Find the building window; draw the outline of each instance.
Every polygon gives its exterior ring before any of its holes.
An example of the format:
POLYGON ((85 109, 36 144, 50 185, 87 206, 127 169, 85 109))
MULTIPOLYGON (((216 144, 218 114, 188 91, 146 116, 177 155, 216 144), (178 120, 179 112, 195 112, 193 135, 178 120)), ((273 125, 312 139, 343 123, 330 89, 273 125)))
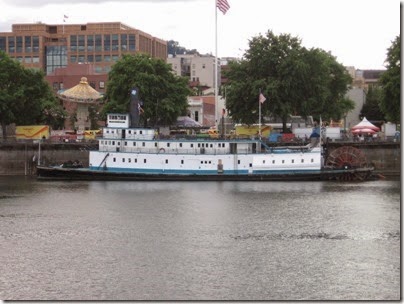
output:
POLYGON ((109 34, 105 34, 104 37, 104 51, 110 51, 111 49, 111 35, 109 34))
POLYGON ((39 53, 39 36, 33 36, 32 39, 33 52, 35 53, 39 53))
POLYGON ((104 89, 105 87, 105 83, 102 81, 99 82, 99 87, 100 89, 104 89))
POLYGON ((95 50, 98 51, 102 51, 102 35, 95 35, 95 50))
POLYGON ((90 52, 94 51, 94 35, 88 35, 87 38, 87 51, 91 51, 90 52))
POLYGON ((77 51, 77 35, 71 35, 70 38, 70 50, 73 51, 77 51))
POLYGON ((119 35, 117 34, 112 34, 112 51, 116 51, 119 50, 119 35))
POLYGON ((8 37, 8 47, 9 45, 8 50, 9 48, 8 53, 14 53, 15 51, 15 37, 8 37))
POLYGON ((128 35, 129 37, 129 50, 131 51, 135 51, 136 42, 135 35, 133 34, 128 35))
POLYGON ((126 51, 127 49, 127 34, 121 34, 121 49, 122 51, 126 51))
MULTIPOLYGON (((32 51, 32 43, 31 36, 25 36, 24 41, 25 39, 24 43, 25 41, 25 52, 27 53, 31 53, 32 51)), ((1 50, 1 46, 0 48, 1 50)))
POLYGON ((81 52, 85 51, 85 36, 83 35, 79 35, 78 38, 78 51, 81 52))
POLYGON ((4 51, 5 53, 6 51, 6 38, 7 37, 4 36, 0 37, 0 50, 4 51))
POLYGON ((21 36, 17 36, 16 39, 16 52, 18 53, 22 53, 23 49, 23 37, 21 36))

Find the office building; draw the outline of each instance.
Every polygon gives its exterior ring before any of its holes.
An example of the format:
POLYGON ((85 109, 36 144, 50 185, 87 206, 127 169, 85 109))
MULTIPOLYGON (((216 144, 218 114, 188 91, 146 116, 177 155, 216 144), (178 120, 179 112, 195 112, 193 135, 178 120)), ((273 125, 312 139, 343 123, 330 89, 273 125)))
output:
POLYGON ((47 75, 51 75, 58 68, 64 68, 72 64, 88 63, 94 66, 95 74, 106 74, 111 70, 111 66, 124 54, 131 54, 139 52, 147 53, 153 57, 166 60, 167 54, 167 42, 119 22, 108 22, 104 23, 68 24, 51 25, 42 23, 26 24, 12 24, 12 32, 0 32, 0 50, 4 51, 11 57, 21 62, 25 67, 43 70, 47 75))

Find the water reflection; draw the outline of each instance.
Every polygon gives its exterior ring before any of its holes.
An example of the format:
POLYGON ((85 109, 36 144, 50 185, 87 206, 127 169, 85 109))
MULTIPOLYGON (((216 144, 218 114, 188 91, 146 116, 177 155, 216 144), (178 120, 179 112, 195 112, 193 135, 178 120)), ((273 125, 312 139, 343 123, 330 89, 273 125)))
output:
POLYGON ((400 297, 400 182, 380 181, 365 183, 247 182, 169 182, 50 182, 22 179, 0 179, 0 242, 3 246, 0 252, 2 280, 0 298, 14 300, 266 300, 396 300, 400 297))

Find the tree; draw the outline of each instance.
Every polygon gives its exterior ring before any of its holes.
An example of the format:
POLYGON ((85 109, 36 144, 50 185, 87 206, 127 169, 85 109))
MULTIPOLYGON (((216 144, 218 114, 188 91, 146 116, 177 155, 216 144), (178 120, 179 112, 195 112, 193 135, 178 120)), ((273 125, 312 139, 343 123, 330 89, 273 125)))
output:
POLYGON ((103 109, 102 114, 103 118, 108 112, 128 112, 130 99, 130 90, 134 87, 138 87, 140 99, 144 103, 143 110, 144 121, 150 125, 163 124, 168 125, 174 123, 179 115, 185 115, 188 105, 186 97, 190 95, 190 91, 187 85, 187 79, 174 75, 170 66, 160 59, 154 59, 145 54, 138 54, 134 55, 125 55, 115 63, 109 75, 106 96, 107 102, 103 109))
POLYGON ((3 132, 3 137, 6 141, 6 126, 12 123, 23 125, 32 124, 38 124, 46 122, 48 116, 45 112, 57 111, 62 112, 61 106, 58 103, 49 85, 44 78, 43 72, 25 68, 17 61, 12 59, 4 52, 0 51, 0 122, 3 132))
POLYGON ((382 96, 381 101, 379 105, 381 110, 385 115, 388 120, 394 123, 400 123, 400 114, 401 106, 400 102, 401 74, 401 63, 400 59, 401 53, 401 36, 397 36, 390 46, 387 51, 387 57, 386 61, 387 65, 387 70, 382 75, 380 79, 380 83, 382 86, 382 96))
POLYGON ((190 50, 183 47, 179 45, 179 42, 173 40, 169 40, 168 42, 167 40, 167 53, 172 55, 174 56, 178 54, 199 54, 199 52, 195 49, 190 50))
POLYGON ((307 49, 301 46, 301 40, 287 34, 275 35, 272 31, 268 31, 265 36, 260 35, 250 40, 249 48, 246 52, 244 61, 230 63, 229 69, 226 74, 229 80, 229 85, 227 94, 226 105, 235 121, 242 123, 251 124, 257 121, 258 97, 260 90, 267 97, 267 101, 262 105, 262 115, 282 119, 284 131, 286 130, 286 121, 290 115, 322 115, 323 119, 339 119, 343 116, 343 112, 354 107, 353 102, 344 98, 352 79, 342 65, 336 62, 335 58, 325 51, 318 49, 307 49))
POLYGON ((366 119, 375 121, 379 120, 380 121, 385 120, 385 116, 383 112, 381 110, 379 106, 380 103, 382 98, 382 89, 378 87, 370 87, 366 95, 366 101, 362 108, 361 113, 362 116, 368 118, 366 119))

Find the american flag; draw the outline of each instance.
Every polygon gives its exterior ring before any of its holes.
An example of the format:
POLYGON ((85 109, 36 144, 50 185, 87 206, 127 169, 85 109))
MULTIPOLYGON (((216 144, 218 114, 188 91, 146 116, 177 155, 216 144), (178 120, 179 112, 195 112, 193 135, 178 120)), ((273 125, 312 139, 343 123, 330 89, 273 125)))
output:
POLYGON ((219 10, 224 14, 226 14, 226 13, 230 7, 229 2, 228 4, 227 0, 216 0, 216 5, 219 10))

